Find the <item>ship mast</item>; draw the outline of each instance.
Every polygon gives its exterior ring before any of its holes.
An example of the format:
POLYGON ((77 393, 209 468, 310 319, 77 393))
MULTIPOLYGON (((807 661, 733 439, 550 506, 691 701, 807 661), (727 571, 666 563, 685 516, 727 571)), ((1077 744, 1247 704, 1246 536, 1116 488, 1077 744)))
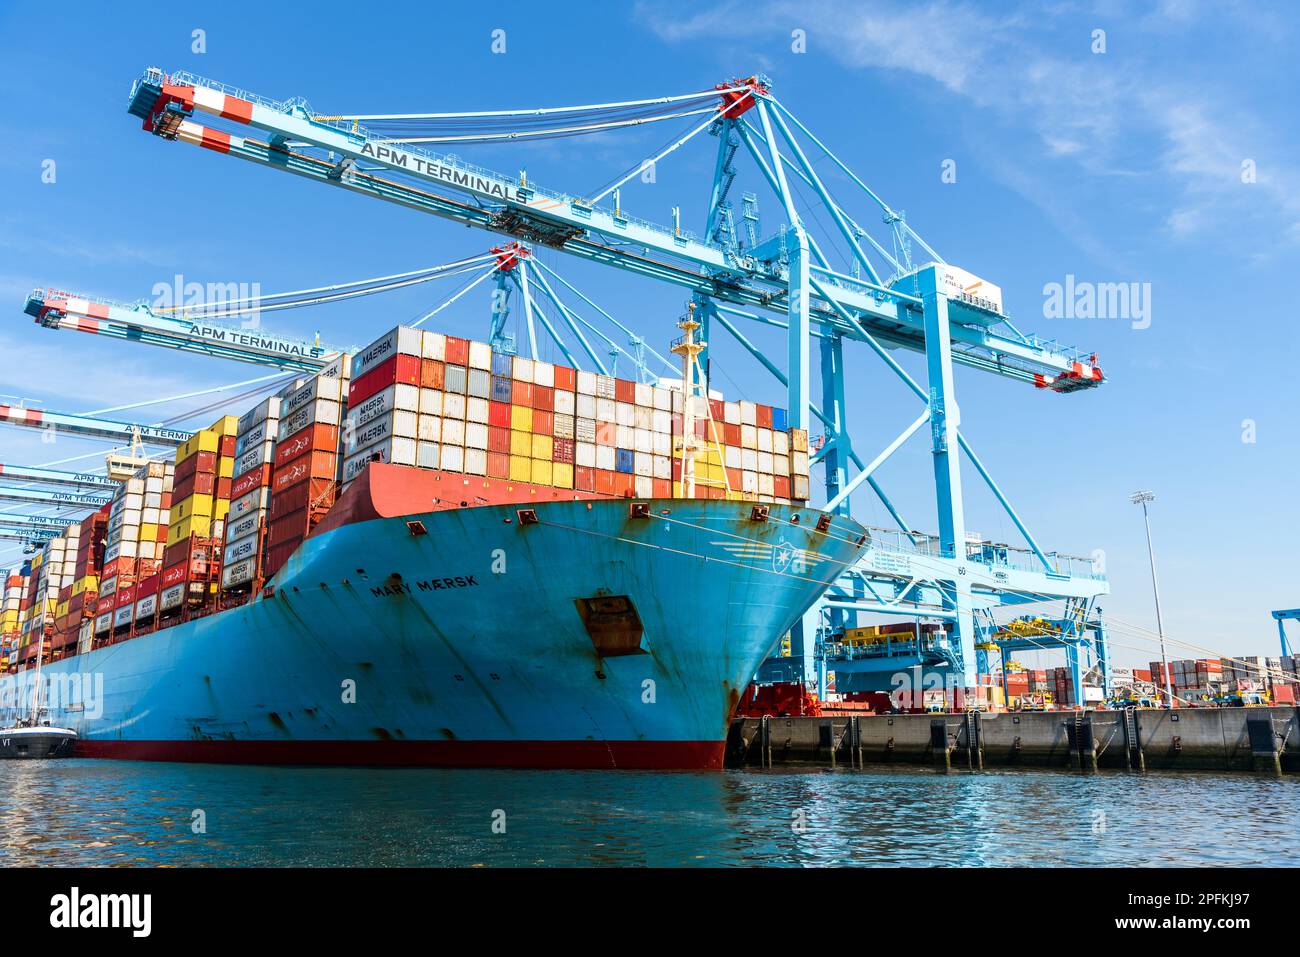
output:
MULTIPOLYGON (((695 303, 690 302, 687 313, 677 324, 684 334, 672 343, 670 351, 682 357, 683 426, 681 443, 676 450, 682 452, 681 483, 681 496, 690 500, 695 497, 695 475, 696 453, 700 447, 695 428, 695 399, 697 386, 696 373, 699 368, 697 356, 706 347, 707 343, 695 340, 695 333, 702 325, 694 319, 695 303)), ((698 384, 702 394, 707 396, 701 373, 701 380, 698 384)))

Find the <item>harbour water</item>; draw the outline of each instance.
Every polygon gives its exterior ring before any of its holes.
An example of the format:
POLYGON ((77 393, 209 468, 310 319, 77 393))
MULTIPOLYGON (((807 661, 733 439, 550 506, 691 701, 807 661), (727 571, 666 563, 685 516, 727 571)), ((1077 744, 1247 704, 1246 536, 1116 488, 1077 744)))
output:
POLYGON ((0 763, 0 861, 6 866, 518 866, 1052 866, 1287 865, 1300 860, 1300 779, 1249 774, 1017 771, 951 772, 913 768, 685 773, 325 769, 66 760, 0 763))

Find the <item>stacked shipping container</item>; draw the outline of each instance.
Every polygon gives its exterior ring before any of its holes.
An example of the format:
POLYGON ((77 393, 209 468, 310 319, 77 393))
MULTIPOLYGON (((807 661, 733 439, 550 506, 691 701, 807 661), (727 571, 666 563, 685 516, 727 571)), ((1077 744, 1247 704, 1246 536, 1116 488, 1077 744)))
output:
POLYGON ((280 420, 281 398, 278 394, 261 402, 238 418, 235 450, 236 458, 232 481, 230 506, 225 529, 221 583, 223 592, 246 591, 258 575, 262 544, 268 519, 271 478, 280 420))
MULTIPOLYGON (((344 434, 343 488, 347 487, 372 460, 609 495, 668 498, 681 496, 681 454, 685 399, 679 390, 623 380, 491 351, 486 344, 400 326, 355 355, 344 434)), ((704 445, 696 456, 696 497, 774 502, 806 501, 809 495, 807 432, 788 428, 784 410, 752 403, 695 397, 696 436, 704 445)))
POLYGON ((94 623, 92 629, 92 643, 101 644, 129 634, 134 619, 137 583, 156 577, 161 566, 168 525, 173 471, 171 463, 156 462, 143 466, 121 486, 110 503, 94 623))

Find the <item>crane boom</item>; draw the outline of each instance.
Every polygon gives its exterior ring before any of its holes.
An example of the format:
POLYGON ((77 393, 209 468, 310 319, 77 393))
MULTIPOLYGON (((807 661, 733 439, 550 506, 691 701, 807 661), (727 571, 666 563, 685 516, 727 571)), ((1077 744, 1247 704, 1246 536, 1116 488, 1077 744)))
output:
POLYGON ((316 372, 338 358, 340 351, 305 341, 271 334, 259 329, 250 329, 200 320, 158 315, 142 303, 129 306, 107 300, 50 289, 37 288, 25 300, 24 310, 37 323, 48 328, 72 330, 293 371, 316 372))
POLYGON ((0 404, 0 424, 19 426, 106 440, 128 445, 137 440, 146 445, 175 448, 191 438, 191 432, 154 425, 127 423, 88 416, 0 404))
POLYGON ((28 489, 0 486, 0 501, 39 505, 54 505, 66 507, 80 507, 96 509, 111 501, 113 495, 105 493, 28 489))
MULTIPOLYGON (((594 205, 581 197, 541 189, 513 177, 416 147, 399 147, 354 123, 316 118, 299 101, 277 102, 183 72, 168 75, 153 67, 134 82, 128 108, 148 132, 471 225, 562 250, 584 258, 676 284, 702 296, 785 314, 790 308, 787 236, 782 233, 745 252, 700 240, 679 228, 667 228, 594 205), (191 119, 198 111, 242 130, 263 131, 268 141, 202 125, 191 119), (405 179, 376 176, 376 169, 405 179)), ((808 294, 807 317, 812 324, 851 339, 865 340, 925 352, 925 322, 913 275, 903 275, 887 286, 815 264, 816 290, 808 294)), ((954 298, 948 324, 954 362, 1041 386, 1069 373, 1071 383, 1096 386, 1103 378, 1088 355, 1034 337, 1002 331, 1004 315, 954 298)), ((718 119, 737 115, 735 94, 725 94, 718 104, 718 119)), ((763 103, 768 90, 754 80, 750 95, 763 103)))
POLYGON ((12 479, 32 483, 51 485, 71 486, 83 489, 103 489, 111 492, 120 487, 119 483, 99 474, 86 472, 75 472, 56 470, 39 467, 6 464, 0 463, 0 478, 12 479))

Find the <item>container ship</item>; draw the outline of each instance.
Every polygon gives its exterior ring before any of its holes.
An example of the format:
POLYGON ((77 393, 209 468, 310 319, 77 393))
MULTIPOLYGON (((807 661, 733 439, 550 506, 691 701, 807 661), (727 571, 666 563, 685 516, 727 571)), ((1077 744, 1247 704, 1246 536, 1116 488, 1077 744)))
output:
POLYGON ((5 582, 3 706, 21 703, 39 672, 50 720, 76 731, 79 757, 249 763, 721 769, 729 719, 761 660, 868 542, 856 521, 809 507, 809 438, 777 408, 725 399, 696 382, 690 366, 693 323, 687 321, 683 380, 651 385, 494 352, 489 345, 404 326, 191 437, 169 462, 142 462, 100 510, 70 527, 5 582))

